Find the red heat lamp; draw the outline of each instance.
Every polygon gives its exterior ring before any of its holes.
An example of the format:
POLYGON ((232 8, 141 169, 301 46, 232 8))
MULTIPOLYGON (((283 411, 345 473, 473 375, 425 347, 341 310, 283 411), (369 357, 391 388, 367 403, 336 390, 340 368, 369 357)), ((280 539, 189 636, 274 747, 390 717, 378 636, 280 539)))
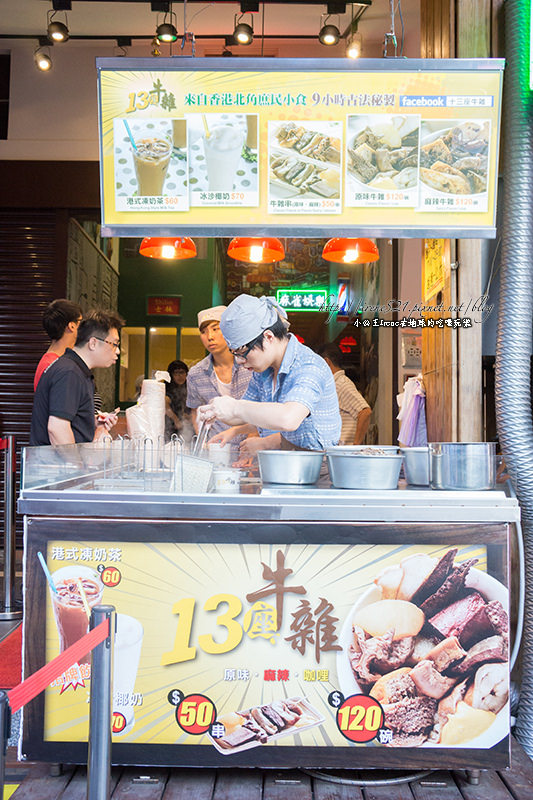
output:
POLYGON ((230 242, 227 252, 228 256, 234 259, 250 263, 275 263, 284 259, 285 253, 283 245, 279 239, 275 238, 235 237, 230 242))
POLYGON ((172 260, 183 259, 188 259, 196 257, 197 253, 196 246, 190 237, 145 237, 142 242, 139 251, 140 254, 147 257, 172 260))
POLYGON ((322 256, 325 260, 338 263, 349 264, 368 263, 373 262, 379 259, 379 252, 377 246, 371 239, 365 238, 343 238, 339 237, 330 239, 325 245, 323 249, 322 256))

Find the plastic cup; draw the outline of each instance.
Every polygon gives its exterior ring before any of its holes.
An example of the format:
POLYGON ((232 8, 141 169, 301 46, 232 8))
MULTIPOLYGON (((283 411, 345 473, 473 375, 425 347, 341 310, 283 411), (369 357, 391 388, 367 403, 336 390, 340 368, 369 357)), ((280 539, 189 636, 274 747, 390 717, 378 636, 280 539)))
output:
MULTIPOLYGON (((98 574, 91 568, 79 565, 70 565, 53 572, 52 576, 58 595, 50 590, 55 620, 59 636, 60 653, 64 651, 87 633, 89 629, 89 622, 78 584, 80 580, 90 609, 102 602, 103 585, 98 574)), ((79 663, 90 663, 90 652, 79 659, 79 663)))
POLYGON ((231 451, 229 445, 216 442, 208 444, 209 459, 214 465, 224 467, 229 467, 231 463, 231 451))
POLYGON ((147 130, 135 134, 135 148, 132 148, 134 163, 138 186, 138 192, 140 196, 162 196, 164 183, 166 177, 172 149, 172 143, 166 136, 147 130))

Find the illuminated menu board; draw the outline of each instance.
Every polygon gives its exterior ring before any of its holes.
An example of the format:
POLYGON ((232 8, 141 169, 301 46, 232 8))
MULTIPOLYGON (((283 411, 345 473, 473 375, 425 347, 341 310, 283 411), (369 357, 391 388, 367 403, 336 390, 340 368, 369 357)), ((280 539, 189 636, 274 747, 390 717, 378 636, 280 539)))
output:
POLYGON ((185 58, 97 59, 99 85, 102 222, 104 235, 223 235, 275 233, 279 235, 310 236, 352 235, 357 232, 378 236, 494 237, 503 60, 375 60, 203 59, 185 58))

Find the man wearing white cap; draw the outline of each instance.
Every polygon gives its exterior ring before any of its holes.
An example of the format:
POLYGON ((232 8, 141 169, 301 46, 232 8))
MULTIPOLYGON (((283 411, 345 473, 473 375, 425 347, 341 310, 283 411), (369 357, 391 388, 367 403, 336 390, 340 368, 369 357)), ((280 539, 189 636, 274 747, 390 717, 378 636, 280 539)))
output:
MULTIPOLYGON (((236 364, 220 329, 221 314, 226 310, 226 306, 221 305, 198 311, 198 324, 201 340, 208 354, 202 361, 190 368, 187 377, 187 407, 192 409, 191 415, 195 431, 198 432, 197 408, 208 403, 217 396, 227 396, 231 398, 240 398, 244 394, 250 379, 250 373, 240 365, 236 364)), ((218 420, 211 429, 214 434, 227 429, 227 425, 218 420)))
POLYGON ((319 450, 338 443, 341 429, 341 421, 334 379, 325 361, 288 332, 289 325, 286 313, 273 298, 265 297, 258 298, 243 294, 237 297, 222 314, 220 322, 221 331, 236 361, 254 373, 243 398, 217 397, 198 411, 199 418, 220 420, 234 426, 215 437, 215 441, 226 442, 236 435, 248 434, 258 430, 260 437, 247 438, 241 445, 241 453, 250 454, 259 449, 300 449, 319 450))

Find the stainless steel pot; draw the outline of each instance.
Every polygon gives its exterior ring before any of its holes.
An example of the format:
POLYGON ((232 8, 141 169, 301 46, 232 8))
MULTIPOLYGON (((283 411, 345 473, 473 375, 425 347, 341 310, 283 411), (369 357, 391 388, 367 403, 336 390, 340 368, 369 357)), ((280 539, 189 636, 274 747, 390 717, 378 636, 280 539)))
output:
POLYGON ((331 480, 334 487, 344 489, 382 489, 389 490, 396 489, 403 458, 401 454, 387 452, 382 455, 372 455, 353 452, 349 453, 335 452, 336 448, 330 448, 326 453, 331 480))
POLYGON ((408 484, 417 485, 429 485, 429 447, 406 447, 400 448, 403 455, 403 462, 405 477, 408 484))
POLYGON ((430 484, 433 489, 471 491, 492 489, 495 483, 496 463, 496 444, 492 442, 460 443, 441 443, 429 443, 429 452, 430 484))
POLYGON ((257 452, 261 478, 264 483, 291 484, 313 484, 318 480, 323 459, 323 451, 300 451, 266 450, 257 452))

